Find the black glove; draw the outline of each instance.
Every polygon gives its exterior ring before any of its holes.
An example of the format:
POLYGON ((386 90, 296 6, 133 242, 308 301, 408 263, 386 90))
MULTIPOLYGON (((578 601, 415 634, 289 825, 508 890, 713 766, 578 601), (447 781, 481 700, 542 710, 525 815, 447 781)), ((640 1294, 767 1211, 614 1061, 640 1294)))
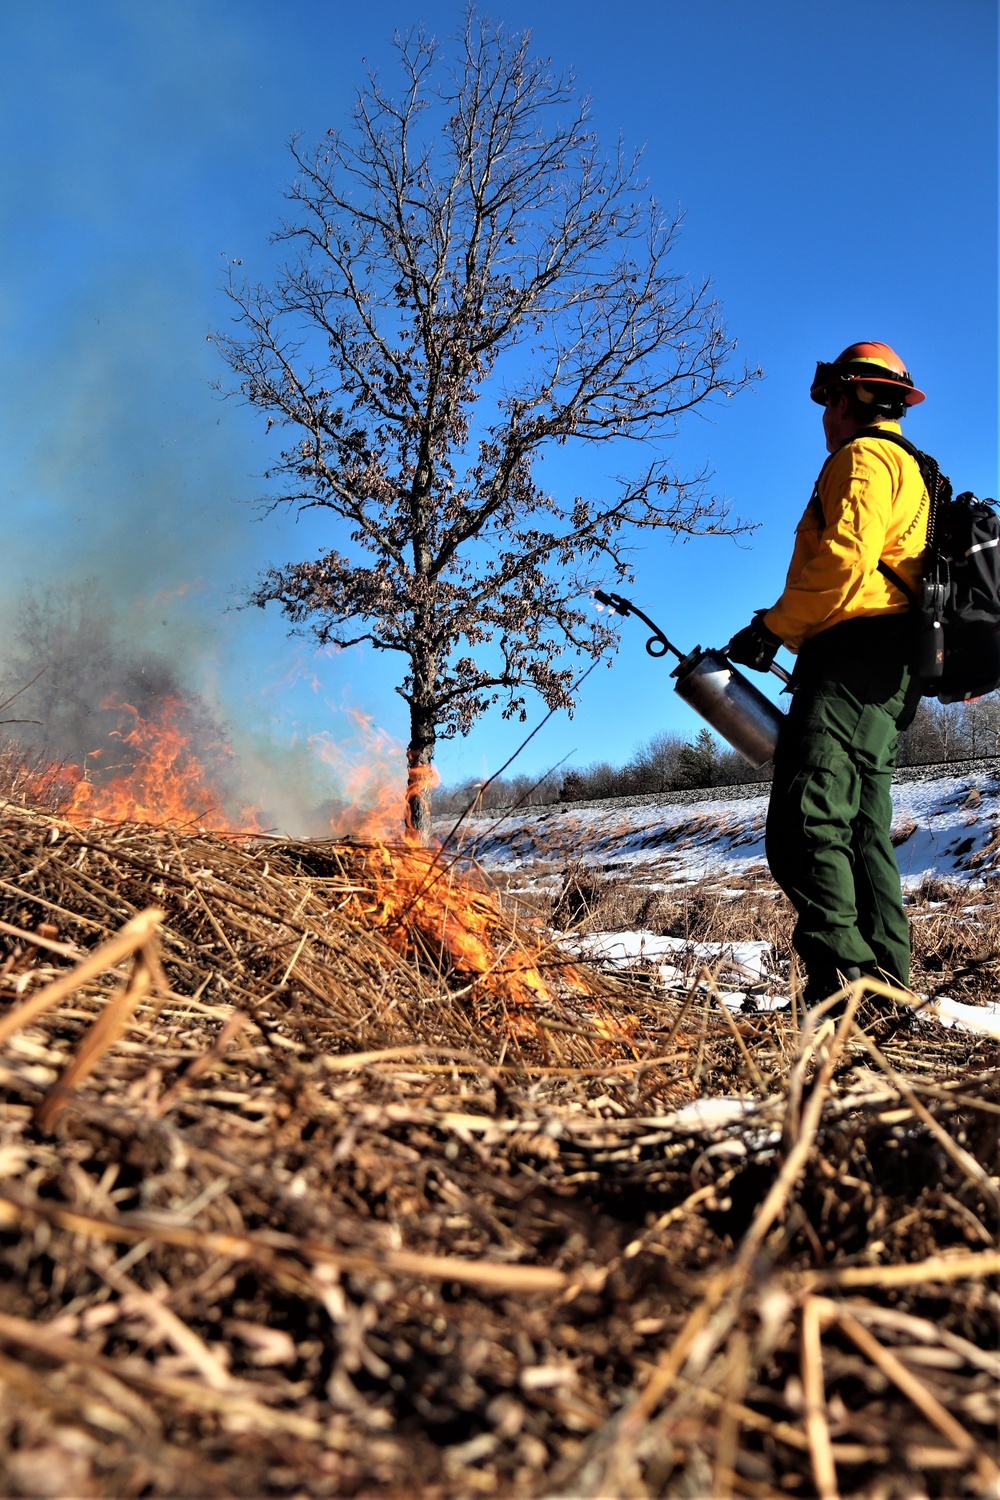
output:
POLYGON ((777 651, 782 644, 782 640, 763 624, 764 609, 756 612, 752 622, 736 633, 725 649, 725 653, 731 661, 765 673, 770 669, 777 651))

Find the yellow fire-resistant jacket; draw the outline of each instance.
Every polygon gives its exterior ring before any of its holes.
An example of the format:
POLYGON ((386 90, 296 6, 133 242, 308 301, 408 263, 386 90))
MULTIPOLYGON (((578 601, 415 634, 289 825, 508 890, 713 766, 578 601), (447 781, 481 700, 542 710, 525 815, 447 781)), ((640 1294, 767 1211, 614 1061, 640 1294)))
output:
MULTIPOLYGON (((796 529, 795 543, 783 593, 762 620, 794 653, 806 640, 844 620, 907 611, 910 605, 899 589, 876 570, 881 558, 915 590, 919 583, 929 515, 929 498, 916 461, 896 444, 865 435, 841 448, 826 463, 817 482, 818 503, 812 499, 796 529)), ((901 432, 898 422, 878 423, 886 431, 901 432)))

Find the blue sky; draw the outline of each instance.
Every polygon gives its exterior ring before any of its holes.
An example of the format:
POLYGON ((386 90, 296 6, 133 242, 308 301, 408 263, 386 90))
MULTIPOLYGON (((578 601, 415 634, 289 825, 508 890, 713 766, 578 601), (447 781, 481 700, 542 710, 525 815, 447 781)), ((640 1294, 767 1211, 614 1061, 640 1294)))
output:
MULTIPOLYGON (((0 478, 8 516, 0 579, 9 621, 25 579, 57 587, 82 576, 115 605, 136 640, 161 645, 218 697, 242 744, 276 744, 320 730, 350 738, 349 706, 405 737, 405 707, 393 691, 392 665, 358 649, 316 661, 275 616, 231 608, 261 566, 302 556, 313 534, 285 518, 257 519, 243 501, 260 493, 268 452, 259 417, 210 388, 225 372, 207 335, 229 316, 220 287, 225 256, 266 279, 294 130, 311 139, 345 121, 363 61, 390 69, 388 37, 418 20, 439 35, 457 28, 461 6, 436 0, 369 0, 364 7, 318 0, 41 0, 7 10, 0 73, 0 478)), ((997 10, 989 0, 826 6, 739 0, 622 0, 614 10, 585 0, 510 0, 497 15, 511 27, 532 29, 536 50, 575 70, 602 140, 643 146, 651 191, 686 214, 676 268, 695 277, 710 274, 742 357, 766 372, 756 389, 686 424, 673 452, 681 469, 712 464, 716 485, 759 529, 741 545, 722 539, 648 545, 637 557, 634 596, 681 645, 719 644, 780 591, 794 525, 824 454, 818 412, 806 395, 813 365, 857 338, 885 339, 899 350, 928 396, 906 428, 964 488, 997 493, 997 10)), ((621 654, 589 677, 576 718, 555 717, 516 765, 535 774, 561 759, 621 761, 659 729, 694 734, 699 724, 671 692, 666 668, 644 657, 640 629, 625 624, 621 654)), ((495 715, 438 755, 445 780, 490 772, 524 735, 495 715)), ((593 454, 564 482, 597 491, 606 476, 593 454)))

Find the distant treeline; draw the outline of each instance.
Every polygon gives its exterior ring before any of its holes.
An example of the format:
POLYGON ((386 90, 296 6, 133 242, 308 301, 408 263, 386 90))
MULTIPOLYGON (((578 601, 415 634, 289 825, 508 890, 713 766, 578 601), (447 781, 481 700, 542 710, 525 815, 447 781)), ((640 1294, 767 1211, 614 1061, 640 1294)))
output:
MULTIPOLYGON (((771 766, 755 769, 704 727, 691 741, 675 733, 659 733, 637 748, 625 766, 616 766, 604 761, 538 777, 526 775, 497 779, 485 787, 475 780, 440 788, 435 797, 436 812, 458 812, 475 803, 486 809, 516 806, 535 806, 717 786, 770 782, 771 766)), ((931 764, 1000 755, 1000 693, 968 704, 942 705, 931 699, 922 700, 913 724, 901 737, 898 765, 931 764)))

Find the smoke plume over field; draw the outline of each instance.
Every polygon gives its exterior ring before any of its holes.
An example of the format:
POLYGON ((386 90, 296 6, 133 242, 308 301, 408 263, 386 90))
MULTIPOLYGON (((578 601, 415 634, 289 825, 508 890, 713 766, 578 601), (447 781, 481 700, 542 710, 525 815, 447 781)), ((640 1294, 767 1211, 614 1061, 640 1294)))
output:
MULTIPOLYGON (((329 800, 348 797, 341 775, 309 746, 318 728, 343 722, 318 699, 262 691, 286 670, 290 654, 281 625, 233 607, 262 564, 308 549, 309 537, 276 519, 260 527, 247 501, 262 493, 268 459, 257 423, 211 388, 223 370, 209 335, 228 316, 221 288, 225 257, 253 251, 266 258, 266 232, 280 211, 290 121, 263 85, 280 49, 264 58, 252 23, 236 25, 236 12, 205 6, 138 7, 97 0, 83 10, 24 7, 9 15, 0 67, 0 185, 5 207, 0 249, 0 490, 3 496, 3 545, 0 549, 0 685, 17 696, 0 717, 36 721, 4 726, 33 751, 75 767, 97 786, 130 771, 143 750, 136 723, 157 724, 170 704, 171 723, 227 803, 254 804, 261 822, 299 832, 329 832, 329 800), (258 203, 259 182, 272 184, 273 202, 258 203), (272 144, 248 154, 249 133, 272 144)), ((345 694, 331 663, 325 690, 335 704, 345 694)))

